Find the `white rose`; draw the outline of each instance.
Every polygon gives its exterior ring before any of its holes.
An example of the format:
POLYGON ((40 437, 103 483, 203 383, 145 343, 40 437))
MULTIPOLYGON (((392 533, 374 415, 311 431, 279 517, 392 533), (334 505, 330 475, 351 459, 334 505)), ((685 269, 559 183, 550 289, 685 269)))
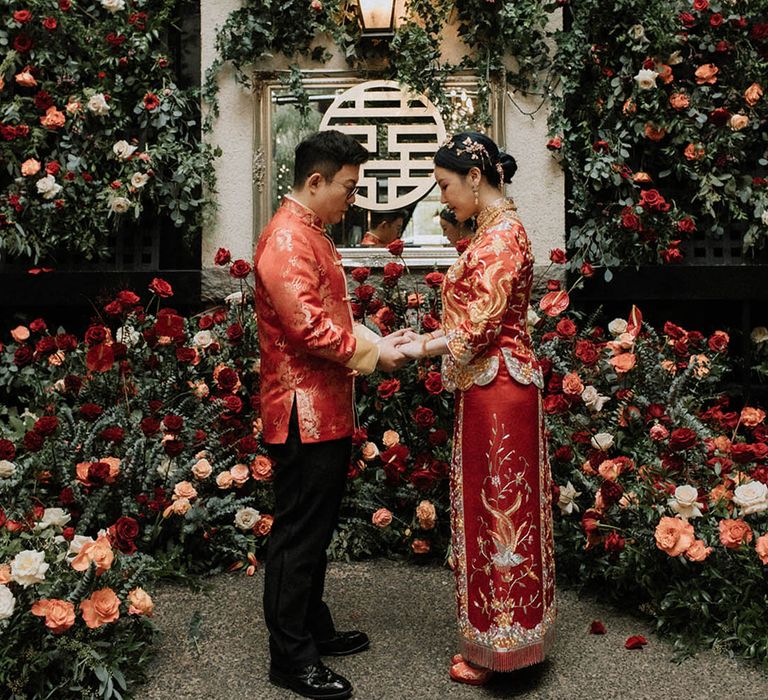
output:
POLYGON ((760 326, 753 329, 750 335, 752 342, 759 345, 768 341, 768 329, 764 326, 760 326))
POLYGON ((124 161, 129 159, 137 149, 137 147, 130 144, 124 140, 120 140, 114 144, 112 149, 114 154, 119 160, 124 161))
POLYGON ((38 180, 36 184, 38 192, 45 199, 49 200, 55 198, 62 189, 61 185, 57 184, 53 175, 47 175, 47 176, 38 180))
POLYGON ((224 298, 224 302, 228 304, 241 304, 243 299, 243 293, 240 291, 231 293, 224 298))
POLYGON ((609 323, 608 328, 609 332, 614 336, 619 336, 627 332, 628 323, 625 319, 617 318, 609 323))
POLYGON ((688 485, 682 485, 675 488, 674 497, 668 500, 668 504, 671 509, 685 520, 701 516, 702 514, 697 502, 698 496, 698 491, 694 486, 688 485))
POLYGON ((159 475, 164 479, 168 478, 173 471, 172 464, 171 460, 164 458, 158 466, 156 470, 159 475))
POLYGON ((602 432, 593 436, 591 440, 591 445, 596 449, 603 451, 607 451, 614 443, 614 439, 613 434, 602 432))
POLYGON ((199 347, 206 348, 210 346, 214 342, 214 338, 211 332, 207 330, 201 330, 194 335, 192 339, 192 344, 199 347))
POLYGON ((594 386, 588 385, 582 392, 581 397, 588 409, 596 413, 600 412, 605 404, 609 401, 609 397, 601 395, 594 386))
POLYGON ((133 187, 139 189, 143 187, 149 180, 149 176, 143 173, 135 173, 131 178, 130 182, 133 187))
POLYGON ((18 553, 11 562, 11 579, 25 588, 29 586, 40 583, 45 580, 45 574, 49 567, 49 564, 45 562, 45 553, 41 551, 31 550, 25 550, 18 553))
POLYGON ((639 41, 645 38, 645 34, 644 27, 640 24, 636 24, 631 26, 628 30, 628 34, 630 38, 636 41, 639 41))
POLYGON ((125 9, 125 0, 100 0, 102 6, 108 11, 113 14, 117 12, 125 9))
POLYGON ((761 220, 764 225, 768 226, 768 209, 767 209, 762 213, 761 220))
POLYGON ((560 487, 560 493, 557 505, 563 514, 570 514, 573 512, 578 512, 579 508, 575 502, 576 498, 581 495, 581 492, 577 492, 569 480, 566 485, 560 487))
POLYGON ((250 530, 258 523, 261 518, 260 512, 252 508, 248 507, 242 509, 236 513, 234 520, 236 527, 244 531, 250 530))
POLYGON ((80 552, 85 544, 95 542, 96 540, 90 537, 82 535, 75 535, 71 541, 70 541, 67 555, 67 559, 70 561, 76 557, 80 552))
POLYGON ((634 78, 641 90, 649 90, 656 87, 656 79, 659 75, 656 71, 644 69, 641 69, 634 78))
POLYGON ((61 508, 46 508, 40 521, 36 523, 35 528, 37 530, 43 530, 49 527, 63 527, 70 521, 71 515, 61 508))
POLYGON ((103 94, 97 93, 90 98, 87 104, 88 111, 97 116, 104 116, 109 112, 110 108, 103 94))
POLYGON ((10 589, 5 585, 0 584, 0 620, 4 620, 10 618, 13 614, 16 601, 10 589))
POLYGON ((526 323, 527 327, 529 331, 535 327, 539 322, 540 318, 535 311, 530 305, 527 310, 526 323))
POLYGON ((768 510, 768 486, 762 482, 756 481, 751 481, 739 485, 734 491, 733 502, 741 508, 741 515, 747 515, 762 512, 768 510))
POLYGON ((16 466, 12 462, 5 460, 0 460, 0 478, 9 478, 13 476, 16 470, 16 466))
POLYGON ((125 197, 119 196, 111 198, 109 203, 111 211, 118 214, 123 214, 127 212, 130 208, 131 204, 130 200, 125 197))
POLYGON ((115 337, 118 342, 130 347, 136 346, 141 339, 141 335, 130 325, 126 325, 117 329, 115 337))

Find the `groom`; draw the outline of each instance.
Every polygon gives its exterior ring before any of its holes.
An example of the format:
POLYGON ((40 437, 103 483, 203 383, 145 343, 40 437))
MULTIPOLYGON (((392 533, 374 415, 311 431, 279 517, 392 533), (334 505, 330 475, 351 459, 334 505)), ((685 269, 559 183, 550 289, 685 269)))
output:
POLYGON ((354 376, 380 370, 391 372, 407 362, 397 347, 407 340, 399 331, 382 339, 364 326, 353 324, 349 294, 341 258, 324 226, 338 223, 355 199, 360 165, 368 160, 369 152, 351 137, 336 131, 323 131, 304 140, 296 147, 293 188, 261 234, 255 252, 255 300, 261 361, 261 401, 264 439, 276 464, 274 481, 275 509, 266 562, 264 600, 265 617, 270 636, 270 681, 309 698, 348 698, 353 690, 348 680, 323 666, 321 655, 343 656, 365 650, 370 644, 364 632, 338 632, 323 598, 327 549, 336 525, 351 454, 351 437, 354 430, 354 376))

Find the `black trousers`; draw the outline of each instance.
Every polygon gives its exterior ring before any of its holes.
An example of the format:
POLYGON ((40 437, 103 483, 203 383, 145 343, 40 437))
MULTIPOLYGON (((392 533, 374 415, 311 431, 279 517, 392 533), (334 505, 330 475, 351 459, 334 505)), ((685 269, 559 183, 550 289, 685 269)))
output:
POLYGON ((301 443, 296 408, 294 404, 289 425, 289 432, 285 445, 268 445, 269 454, 275 462, 274 481, 275 508, 265 566, 264 615, 270 636, 269 643, 272 663, 289 671, 315 662, 319 659, 316 642, 329 639, 336 634, 331 614, 323 599, 327 563, 326 552, 338 521, 339 510, 344 491, 351 452, 351 438, 314 443, 301 443))

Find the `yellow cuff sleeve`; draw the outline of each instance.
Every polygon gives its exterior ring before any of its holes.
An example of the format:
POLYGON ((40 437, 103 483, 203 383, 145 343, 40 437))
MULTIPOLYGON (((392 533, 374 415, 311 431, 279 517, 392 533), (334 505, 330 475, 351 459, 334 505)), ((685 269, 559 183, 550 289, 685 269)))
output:
POLYGON ((379 357, 379 349, 378 344, 357 336, 356 334, 356 347, 352 356, 345 364, 346 367, 357 371, 363 374, 371 374, 375 369, 377 365, 379 357))

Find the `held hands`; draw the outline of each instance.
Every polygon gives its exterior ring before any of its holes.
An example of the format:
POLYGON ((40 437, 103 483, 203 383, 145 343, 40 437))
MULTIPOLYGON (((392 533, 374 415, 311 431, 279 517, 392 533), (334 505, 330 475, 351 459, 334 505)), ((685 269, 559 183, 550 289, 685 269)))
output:
POLYGON ((385 372, 392 372, 400 368, 410 359, 400 351, 401 347, 409 342, 408 334, 416 335, 408 329, 402 329, 385 336, 379 343, 379 360, 376 368, 385 372))

